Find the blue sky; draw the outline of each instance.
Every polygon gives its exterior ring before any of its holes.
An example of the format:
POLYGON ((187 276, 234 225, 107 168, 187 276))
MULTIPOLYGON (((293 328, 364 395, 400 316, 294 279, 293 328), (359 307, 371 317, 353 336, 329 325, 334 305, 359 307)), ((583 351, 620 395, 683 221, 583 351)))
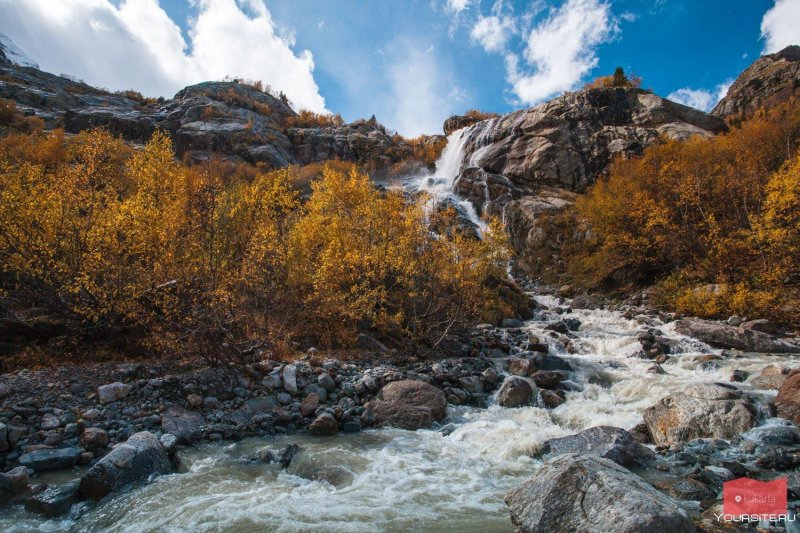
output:
POLYGON ((406 135, 439 132, 443 118, 473 108, 502 113, 542 102, 621 66, 641 77, 645 88, 705 110, 713 106, 732 79, 762 53, 800 42, 800 0, 205 0, 60 0, 57 9, 51 0, 0 0, 0 29, 47 70, 70 73, 111 89, 134 88, 146 93, 170 96, 184 85, 229 74, 260 79, 287 93, 296 106, 341 113, 348 120, 375 115, 382 123, 406 135))

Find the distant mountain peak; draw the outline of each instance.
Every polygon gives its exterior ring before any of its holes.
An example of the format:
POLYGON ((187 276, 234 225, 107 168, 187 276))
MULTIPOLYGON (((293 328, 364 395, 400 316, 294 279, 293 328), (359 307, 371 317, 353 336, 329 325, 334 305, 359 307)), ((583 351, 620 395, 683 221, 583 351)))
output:
POLYGON ((0 62, 5 61, 17 65, 27 67, 39 68, 39 65, 15 44, 8 36, 1 32, 0 33, 0 62))

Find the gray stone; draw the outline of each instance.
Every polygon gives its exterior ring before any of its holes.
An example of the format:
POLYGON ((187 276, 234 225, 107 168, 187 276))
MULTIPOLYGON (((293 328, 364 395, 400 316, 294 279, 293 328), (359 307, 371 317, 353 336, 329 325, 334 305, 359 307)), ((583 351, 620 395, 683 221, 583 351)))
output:
POLYGON ((45 413, 42 417, 40 424, 40 428, 46 431, 56 429, 60 426, 60 421, 58 417, 49 413, 45 413))
POLYGON ((165 433, 161 435, 159 440, 165 451, 169 454, 174 454, 177 450, 178 440, 176 436, 169 433, 165 433))
POLYGON ((76 479, 63 485, 56 485, 30 497, 25 502, 25 510, 36 513, 44 516, 48 518, 52 518, 63 515, 68 513, 73 505, 79 501, 79 496, 78 491, 80 483, 80 479, 76 479))
POLYGON ((514 530, 519 533, 550 533, 556 531, 634 533, 694 533, 696 529, 687 513, 672 500, 632 473, 610 460, 591 455, 563 454, 545 462, 532 477, 506 494, 505 502, 509 509, 514 530))
POLYGON ((764 332, 732 326, 726 323, 692 318, 686 318, 675 323, 675 330, 679 333, 696 338, 714 347, 730 349, 736 349, 749 352, 770 353, 800 353, 800 346, 791 343, 764 332))
POLYGON ((298 393, 297 379, 296 376, 297 370, 296 366, 292 364, 289 364, 283 367, 282 375, 283 387, 285 391, 291 394, 294 394, 298 393))
POLYGON ((547 458, 566 453, 574 453, 582 455, 594 455, 611 460, 624 467, 641 466, 647 466, 655 461, 656 457, 654 452, 636 441, 633 435, 624 429, 607 426, 597 426, 585 430, 577 434, 555 439, 551 439, 545 442, 542 450, 547 458))
POLYGON ((129 395, 133 388, 133 386, 119 382, 113 383, 101 386, 97 388, 99 402, 102 404, 106 404, 117 401, 126 397, 129 395))
POLYGON ((166 451, 156 436, 148 432, 134 433, 125 443, 118 445, 94 466, 81 478, 79 492, 82 497, 98 500, 110 493, 131 484, 147 481, 151 476, 169 473, 172 467, 166 451))
POLYGON ((382 388, 374 399, 367 404, 367 410, 374 415, 376 424, 391 426, 412 430, 430 427, 433 423, 443 419, 447 414, 447 400, 442 391, 423 381, 408 379, 390 383, 382 388))
POLYGON ((318 385, 324 389, 328 392, 333 392, 336 390, 336 386, 335 382, 331 376, 327 373, 323 373, 318 376, 317 381, 318 385))
POLYGON ((109 442, 109 438, 108 434, 105 430, 98 428, 86 428, 81 436, 81 444, 88 450, 96 450, 105 448, 109 442))
POLYGON ((161 415, 161 428, 164 433, 170 433, 176 436, 180 442, 190 444, 199 437, 205 422, 203 416, 197 412, 187 410, 179 406, 171 406, 161 415))
POLYGON ((751 402, 737 390, 716 384, 696 384, 687 386, 681 393, 669 395, 644 411, 644 421, 655 445, 673 445, 699 438, 718 438, 730 440, 753 427, 756 423, 755 409, 751 402))
POLYGON ((41 471, 56 470, 70 468, 75 465, 80 455, 81 451, 75 448, 69 447, 56 449, 42 449, 33 451, 22 455, 19 459, 20 464, 37 472, 41 471))
POLYGON ((332 436, 338 434, 338 424, 335 418, 329 413, 324 413, 319 416, 309 425, 308 430, 310 434, 317 436, 332 436))
POLYGON ((533 402, 535 395, 534 387, 526 380, 520 377, 514 376, 509 376, 503 382, 497 394, 497 400, 499 405, 511 408, 529 405, 533 402))

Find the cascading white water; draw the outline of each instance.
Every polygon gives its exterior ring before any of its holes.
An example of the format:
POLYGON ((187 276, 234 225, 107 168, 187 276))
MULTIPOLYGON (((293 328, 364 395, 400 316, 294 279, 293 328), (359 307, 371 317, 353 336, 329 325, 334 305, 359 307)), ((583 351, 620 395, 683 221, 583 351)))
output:
POLYGON ((463 166, 464 154, 464 147, 468 137, 467 134, 468 128, 464 128, 451 133, 447 138, 447 144, 436 163, 436 168, 433 174, 423 174, 409 178, 405 181, 405 187, 412 192, 424 193, 429 197, 428 206, 429 211, 439 205, 451 205, 455 208, 473 224, 482 231, 487 225, 478 215, 472 203, 459 197, 454 191, 455 182, 463 166))
MULTIPOLYGON (((680 391, 690 383, 728 381, 733 367, 756 374, 769 363, 787 364, 781 357, 750 354, 718 360, 719 367, 702 367, 696 360, 697 354, 720 353, 695 340, 676 334, 671 325, 650 317, 627 318, 618 312, 603 310, 578 310, 564 316, 546 312, 522 328, 550 344, 550 351, 567 359, 576 370, 570 379, 578 385, 564 404, 552 410, 533 406, 511 409, 493 405, 486 409, 449 405, 447 422, 456 427, 448 434, 433 430, 381 429, 329 438, 300 435, 248 440, 234 444, 207 445, 181 454, 189 472, 167 476, 102 502, 78 518, 43 521, 16 508, 0 516, 0 531, 60 530, 99 531, 293 531, 347 532, 364 531, 512 531, 503 495, 535 472, 541 461, 533 457, 547 439, 576 433, 591 426, 610 425, 629 429, 642 420, 642 411, 666 395, 680 391), (276 465, 252 464, 243 459, 254 450, 266 447, 277 449, 290 442, 302 446, 306 467, 336 469, 338 482, 311 480, 276 465), (659 328, 674 344, 664 374, 648 373, 652 361, 632 357, 640 348, 636 335, 646 326, 659 328), (544 329, 549 320, 577 317, 583 323, 574 336, 570 353, 544 329)), ((554 298, 538 297, 539 303, 552 308, 560 306, 554 298)), ((747 381, 738 385, 746 389, 751 387, 747 381)))

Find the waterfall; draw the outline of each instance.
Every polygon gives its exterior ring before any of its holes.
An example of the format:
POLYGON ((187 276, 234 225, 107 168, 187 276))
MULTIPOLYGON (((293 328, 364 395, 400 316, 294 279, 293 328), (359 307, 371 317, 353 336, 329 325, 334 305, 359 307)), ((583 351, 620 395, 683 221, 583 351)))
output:
POLYGON ((464 148, 468 137, 467 132, 468 128, 463 128, 450 134, 447 138, 447 143, 436 163, 435 171, 431 174, 427 173, 412 177, 405 184, 407 188, 413 192, 425 193, 429 198, 426 208, 429 211, 440 205, 450 205, 481 231, 486 228, 486 224, 478 215, 472 203, 459 197, 454 190, 455 183, 462 168, 464 157, 464 148))

